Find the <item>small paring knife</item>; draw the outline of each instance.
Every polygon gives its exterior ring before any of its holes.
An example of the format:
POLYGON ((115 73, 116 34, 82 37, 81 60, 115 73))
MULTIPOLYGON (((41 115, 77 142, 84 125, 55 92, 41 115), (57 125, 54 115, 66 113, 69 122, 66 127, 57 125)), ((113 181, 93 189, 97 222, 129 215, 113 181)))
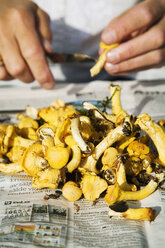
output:
MULTIPOLYGON (((87 55, 82 54, 78 54, 74 53, 75 54, 67 53, 60 53, 52 52, 50 53, 46 53, 46 58, 47 56, 48 61, 50 64, 59 63, 87 63, 96 62, 96 59, 87 55)), ((0 55, 0 66, 3 66, 4 64, 3 59, 0 55)))
POLYGON ((87 55, 74 53, 73 54, 69 53, 59 53, 54 52, 50 53, 46 53, 47 58, 50 63, 87 63, 96 62, 96 59, 87 55))

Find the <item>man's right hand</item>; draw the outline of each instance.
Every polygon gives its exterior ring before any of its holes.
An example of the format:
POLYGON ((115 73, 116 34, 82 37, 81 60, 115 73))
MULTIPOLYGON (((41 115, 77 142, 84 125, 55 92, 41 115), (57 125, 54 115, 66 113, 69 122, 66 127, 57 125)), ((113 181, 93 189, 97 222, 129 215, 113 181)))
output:
POLYGON ((3 59, 4 66, 0 66, 0 80, 9 80, 13 78, 16 78, 26 83, 29 83, 35 80, 37 80, 43 88, 50 89, 54 87, 55 82, 52 74, 49 68, 45 55, 45 51, 50 52, 52 51, 51 42, 52 35, 51 33, 49 16, 34 3, 29 0, 0 0, 0 54, 3 59))

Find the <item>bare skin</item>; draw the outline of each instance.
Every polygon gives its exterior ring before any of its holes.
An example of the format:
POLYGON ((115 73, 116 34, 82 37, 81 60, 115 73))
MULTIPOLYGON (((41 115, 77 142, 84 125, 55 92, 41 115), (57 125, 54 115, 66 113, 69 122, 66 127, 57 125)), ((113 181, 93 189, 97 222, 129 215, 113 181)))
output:
POLYGON ((54 87, 55 81, 47 63, 45 56, 45 51, 49 52, 52 51, 51 42, 52 34, 51 36, 50 23, 49 16, 34 3, 28 0, 0 0, 0 54, 2 57, 5 65, 0 67, 0 80, 9 80, 13 78, 16 78, 26 83, 29 83, 35 80, 37 80, 43 88, 50 89, 54 87))
POLYGON ((165 0, 146 0, 127 11, 120 16, 110 22, 108 26, 101 35, 101 39, 105 44, 121 43, 119 46, 107 53, 107 59, 104 67, 107 72, 112 75, 121 75, 153 68, 157 68, 161 67, 165 65, 165 0))

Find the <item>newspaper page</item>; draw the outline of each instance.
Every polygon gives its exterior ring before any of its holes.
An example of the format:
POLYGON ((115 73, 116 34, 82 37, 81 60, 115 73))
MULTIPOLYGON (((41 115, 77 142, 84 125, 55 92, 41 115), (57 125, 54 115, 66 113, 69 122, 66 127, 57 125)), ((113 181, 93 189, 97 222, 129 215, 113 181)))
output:
MULTIPOLYGON (((64 247, 69 248, 73 247, 77 248, 86 247, 109 247, 118 248, 122 247, 149 248, 163 248, 165 243, 165 237, 164 232, 165 224, 165 191, 162 189, 157 191, 149 197, 139 202, 131 203, 134 207, 152 207, 156 210, 157 214, 155 221, 150 223, 146 221, 136 221, 121 219, 114 217, 109 219, 108 214, 109 208, 102 198, 95 202, 90 202, 84 199, 74 203, 70 203, 63 198, 60 192, 52 189, 44 189, 40 190, 34 189, 31 185, 31 178, 22 172, 14 175, 6 175, 0 174, 0 247, 10 248, 11 247, 17 248, 22 247, 64 247)), ((40 89, 23 88, 19 89, 14 89, 9 93, 8 88, 3 87, 0 93, 0 121, 15 122, 15 113, 19 110, 23 110, 28 105, 36 107, 44 107, 50 104, 54 100, 59 98, 68 102, 78 101, 81 105, 82 100, 101 100, 109 95, 108 82, 100 82, 85 84, 58 85, 57 90, 46 94, 40 89)), ((144 111, 158 118, 165 115, 163 104, 165 95, 165 85, 161 82, 159 86, 159 93, 155 93, 155 84, 146 86, 143 82, 119 82, 115 84, 120 84, 123 90, 122 97, 123 108, 130 113, 136 114, 144 111), (145 101, 147 95, 149 100, 145 101)))
POLYGON ((68 225, 68 214, 69 204, 64 200, 53 200, 47 201, 45 197, 48 195, 55 194, 55 193, 52 189, 39 190, 32 188, 31 183, 31 178, 24 173, 19 173, 11 176, 9 175, 5 175, 0 174, 0 247, 14 247, 18 248, 27 247, 36 247, 40 246, 47 247, 66 247, 66 240, 68 225))

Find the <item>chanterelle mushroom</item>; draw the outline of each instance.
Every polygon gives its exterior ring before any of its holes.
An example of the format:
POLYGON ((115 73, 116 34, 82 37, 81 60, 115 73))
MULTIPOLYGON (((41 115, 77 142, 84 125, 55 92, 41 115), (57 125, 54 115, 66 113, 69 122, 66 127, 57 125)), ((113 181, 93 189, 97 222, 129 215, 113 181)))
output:
POLYGON ((165 167, 165 134, 162 128, 157 124, 152 121, 151 117, 147 114, 142 114, 140 115, 139 115, 135 123, 136 124, 138 124, 143 131, 147 132, 150 137, 154 143, 157 149, 159 156, 160 163, 165 167))
POLYGON ((84 196, 87 200, 92 201, 97 200, 95 199, 99 198, 100 194, 106 190, 108 185, 106 181, 105 180, 100 178, 99 176, 93 175, 89 173, 88 173, 84 175, 82 180, 81 183, 82 193, 83 191, 84 196))
POLYGON ((158 186, 161 181, 164 180, 164 174, 161 175, 163 176, 158 179, 158 178, 155 180, 151 179, 151 180, 145 187, 140 190, 134 192, 132 191, 128 191, 122 190, 117 182, 116 181, 115 185, 110 185, 107 190, 107 192, 104 199, 108 205, 111 205, 119 201, 128 200, 141 200, 145 198, 154 192, 158 186))

